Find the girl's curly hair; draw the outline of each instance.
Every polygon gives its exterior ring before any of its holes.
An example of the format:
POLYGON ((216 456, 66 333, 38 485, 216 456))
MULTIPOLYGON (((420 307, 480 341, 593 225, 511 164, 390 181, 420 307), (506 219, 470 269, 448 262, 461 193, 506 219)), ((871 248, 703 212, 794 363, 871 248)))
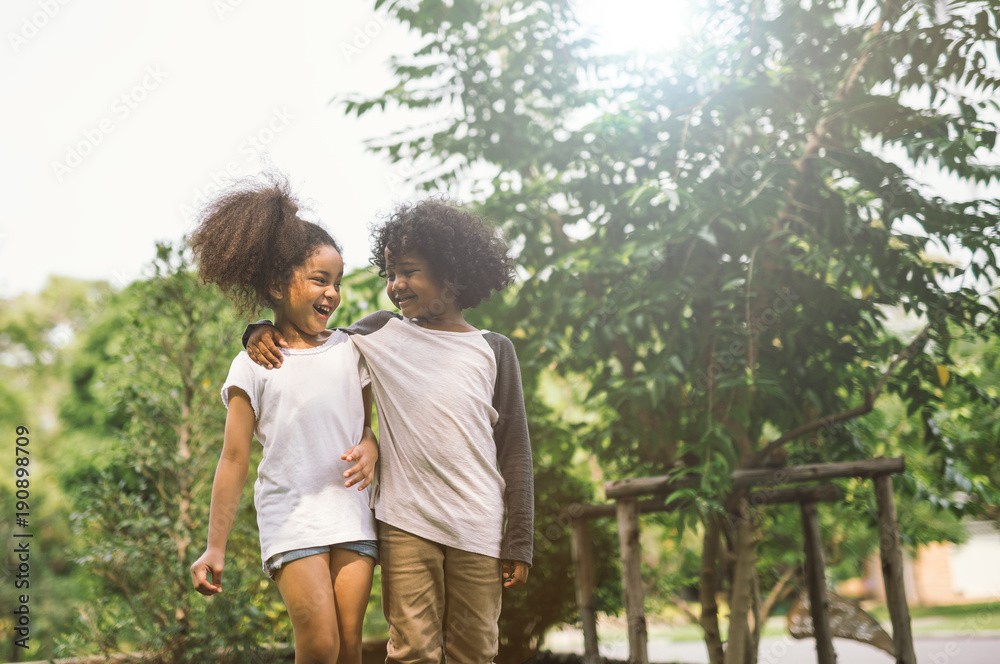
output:
POLYGON ((318 246, 329 245, 341 253, 341 248, 333 237, 321 226, 298 217, 299 204, 291 193, 287 177, 269 171, 260 178, 248 178, 237 182, 210 201, 200 213, 198 226, 189 240, 194 252, 199 259, 199 275, 204 282, 217 284, 242 313, 250 313, 261 307, 274 308, 275 304, 270 294, 271 289, 287 281, 293 269, 303 264, 318 246))
POLYGON ((387 278, 386 247, 393 256, 411 253, 419 255, 431 265, 436 277, 453 282, 458 292, 456 301, 462 309, 472 308, 489 299, 493 291, 500 291, 514 281, 515 275, 507 244, 479 218, 442 200, 428 199, 413 205, 400 205, 386 221, 371 227, 373 257, 369 261, 378 268, 380 277, 387 278))

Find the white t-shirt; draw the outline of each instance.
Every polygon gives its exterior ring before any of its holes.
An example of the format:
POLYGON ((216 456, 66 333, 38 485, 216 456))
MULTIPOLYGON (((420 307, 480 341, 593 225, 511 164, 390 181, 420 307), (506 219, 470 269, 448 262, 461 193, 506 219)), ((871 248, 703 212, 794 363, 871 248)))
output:
POLYGON ((254 363, 244 351, 235 358, 222 389, 223 402, 228 406, 230 386, 239 387, 248 394, 256 417, 255 436, 264 448, 255 485, 255 501, 260 538, 262 562, 284 551, 351 541, 376 539, 374 516, 369 506, 369 490, 358 491, 356 487, 345 487, 343 473, 354 464, 340 459, 340 455, 361 440, 364 424, 361 390, 368 383, 367 372, 359 376, 359 357, 346 333, 334 330, 328 340, 319 347, 304 349, 282 349, 284 360, 280 370, 268 370, 254 363))

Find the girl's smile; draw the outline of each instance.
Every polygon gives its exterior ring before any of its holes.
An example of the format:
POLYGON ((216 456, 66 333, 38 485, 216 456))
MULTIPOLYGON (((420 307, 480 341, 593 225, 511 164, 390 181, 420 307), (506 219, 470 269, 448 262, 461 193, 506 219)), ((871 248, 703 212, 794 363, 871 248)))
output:
POLYGON ((301 348, 319 345, 325 340, 328 321, 341 302, 340 287, 344 269, 342 256, 330 245, 321 245, 306 259, 305 263, 294 270, 290 279, 272 294, 277 303, 275 310, 275 323, 285 336, 290 348, 301 348))

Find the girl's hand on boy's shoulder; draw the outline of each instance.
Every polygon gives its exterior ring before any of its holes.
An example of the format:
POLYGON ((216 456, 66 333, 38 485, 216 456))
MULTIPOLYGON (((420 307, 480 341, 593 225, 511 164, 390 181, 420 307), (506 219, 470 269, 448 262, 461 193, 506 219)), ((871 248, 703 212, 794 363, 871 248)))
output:
POLYGON ((529 566, 526 562, 510 560, 502 560, 502 566, 503 586, 506 588, 515 588, 525 585, 528 576, 529 566))
POLYGON ((361 442, 346 451, 340 458, 346 461, 356 461, 355 465, 344 472, 345 487, 349 487, 360 482, 358 489, 360 491, 368 487, 373 479, 375 467, 379 454, 377 442, 370 428, 366 427, 361 442))
POLYGON ((277 328, 271 325, 261 324, 252 332, 247 344, 247 354, 254 362, 269 369, 281 367, 283 357, 279 347, 288 347, 287 343, 277 328))

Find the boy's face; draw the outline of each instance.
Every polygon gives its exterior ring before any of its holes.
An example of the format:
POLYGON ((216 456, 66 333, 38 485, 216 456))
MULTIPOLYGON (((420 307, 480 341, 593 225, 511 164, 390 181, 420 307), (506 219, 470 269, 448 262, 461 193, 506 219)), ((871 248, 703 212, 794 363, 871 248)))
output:
POLYGON ((461 311, 456 301, 454 290, 448 283, 436 276, 430 264, 420 255, 413 253, 394 255, 387 248, 385 252, 387 279, 387 295, 405 318, 432 319, 454 310, 461 311))

